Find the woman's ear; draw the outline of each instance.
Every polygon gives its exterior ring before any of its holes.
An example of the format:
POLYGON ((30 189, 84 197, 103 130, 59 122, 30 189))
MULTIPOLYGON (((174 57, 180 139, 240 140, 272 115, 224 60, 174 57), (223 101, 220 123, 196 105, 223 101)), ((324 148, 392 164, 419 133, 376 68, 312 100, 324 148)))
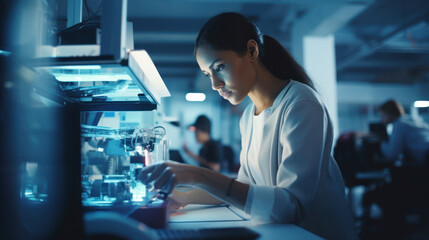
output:
POLYGON ((249 55, 250 58, 252 62, 256 60, 258 58, 259 52, 258 45, 255 40, 251 39, 250 39, 247 44, 247 48, 249 55))

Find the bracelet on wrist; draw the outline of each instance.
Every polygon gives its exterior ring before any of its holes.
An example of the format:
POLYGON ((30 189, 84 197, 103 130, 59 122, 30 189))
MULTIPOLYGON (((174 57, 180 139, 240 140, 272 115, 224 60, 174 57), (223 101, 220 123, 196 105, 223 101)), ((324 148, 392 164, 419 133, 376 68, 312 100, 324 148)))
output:
POLYGON ((235 180, 236 179, 231 179, 229 183, 228 188, 226 192, 226 196, 229 197, 231 195, 231 191, 233 183, 235 180))

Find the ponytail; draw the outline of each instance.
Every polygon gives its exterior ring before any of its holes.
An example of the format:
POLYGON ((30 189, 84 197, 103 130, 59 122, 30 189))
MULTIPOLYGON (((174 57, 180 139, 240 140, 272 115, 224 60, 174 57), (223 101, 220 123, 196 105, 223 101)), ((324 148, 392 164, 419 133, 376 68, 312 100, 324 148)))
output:
POLYGON ((292 79, 307 85, 313 89, 315 88, 312 81, 301 66, 297 63, 285 48, 275 39, 267 35, 263 35, 263 43, 261 49, 260 59, 263 64, 272 74, 278 78, 283 79, 292 79))

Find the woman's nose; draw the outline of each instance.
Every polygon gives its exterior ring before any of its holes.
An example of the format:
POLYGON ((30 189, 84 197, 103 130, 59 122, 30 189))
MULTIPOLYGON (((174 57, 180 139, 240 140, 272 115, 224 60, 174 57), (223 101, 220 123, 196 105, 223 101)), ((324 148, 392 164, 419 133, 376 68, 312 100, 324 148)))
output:
POLYGON ((212 88, 213 90, 217 90, 221 88, 225 85, 224 83, 218 76, 214 75, 213 74, 212 81, 212 88))

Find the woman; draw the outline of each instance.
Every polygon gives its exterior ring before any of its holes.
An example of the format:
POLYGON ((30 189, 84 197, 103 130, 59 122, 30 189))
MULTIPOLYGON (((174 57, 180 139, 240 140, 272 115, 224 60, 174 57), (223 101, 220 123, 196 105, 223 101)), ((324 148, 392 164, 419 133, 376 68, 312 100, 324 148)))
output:
POLYGON ((215 204, 225 202, 242 209, 250 215, 253 221, 261 222, 294 223, 322 237, 329 239, 356 239, 353 220, 345 201, 344 187, 340 171, 331 155, 333 134, 332 125, 326 108, 313 88, 312 82, 302 69, 276 40, 260 33, 259 29, 245 17, 236 13, 224 13, 211 18, 201 30, 196 40, 195 53, 197 61, 202 72, 211 79, 213 89, 233 104, 238 104, 248 95, 253 103, 246 108, 240 121, 240 129, 242 136, 241 167, 236 180, 227 177, 216 172, 194 166, 171 163, 150 166, 142 171, 141 179, 145 183, 155 181, 155 188, 170 192, 176 185, 189 185, 200 189, 173 195, 172 201, 183 206, 190 203, 215 204))
POLYGON ((391 124, 393 125, 393 129, 389 139, 384 139, 380 147, 382 153, 388 160, 393 161, 397 159, 402 154, 404 155, 402 165, 411 165, 420 166, 429 163, 429 125, 421 119, 412 118, 406 115, 404 110, 401 104, 395 100, 391 99, 382 104, 379 109, 380 110, 381 120, 385 125, 391 124))

